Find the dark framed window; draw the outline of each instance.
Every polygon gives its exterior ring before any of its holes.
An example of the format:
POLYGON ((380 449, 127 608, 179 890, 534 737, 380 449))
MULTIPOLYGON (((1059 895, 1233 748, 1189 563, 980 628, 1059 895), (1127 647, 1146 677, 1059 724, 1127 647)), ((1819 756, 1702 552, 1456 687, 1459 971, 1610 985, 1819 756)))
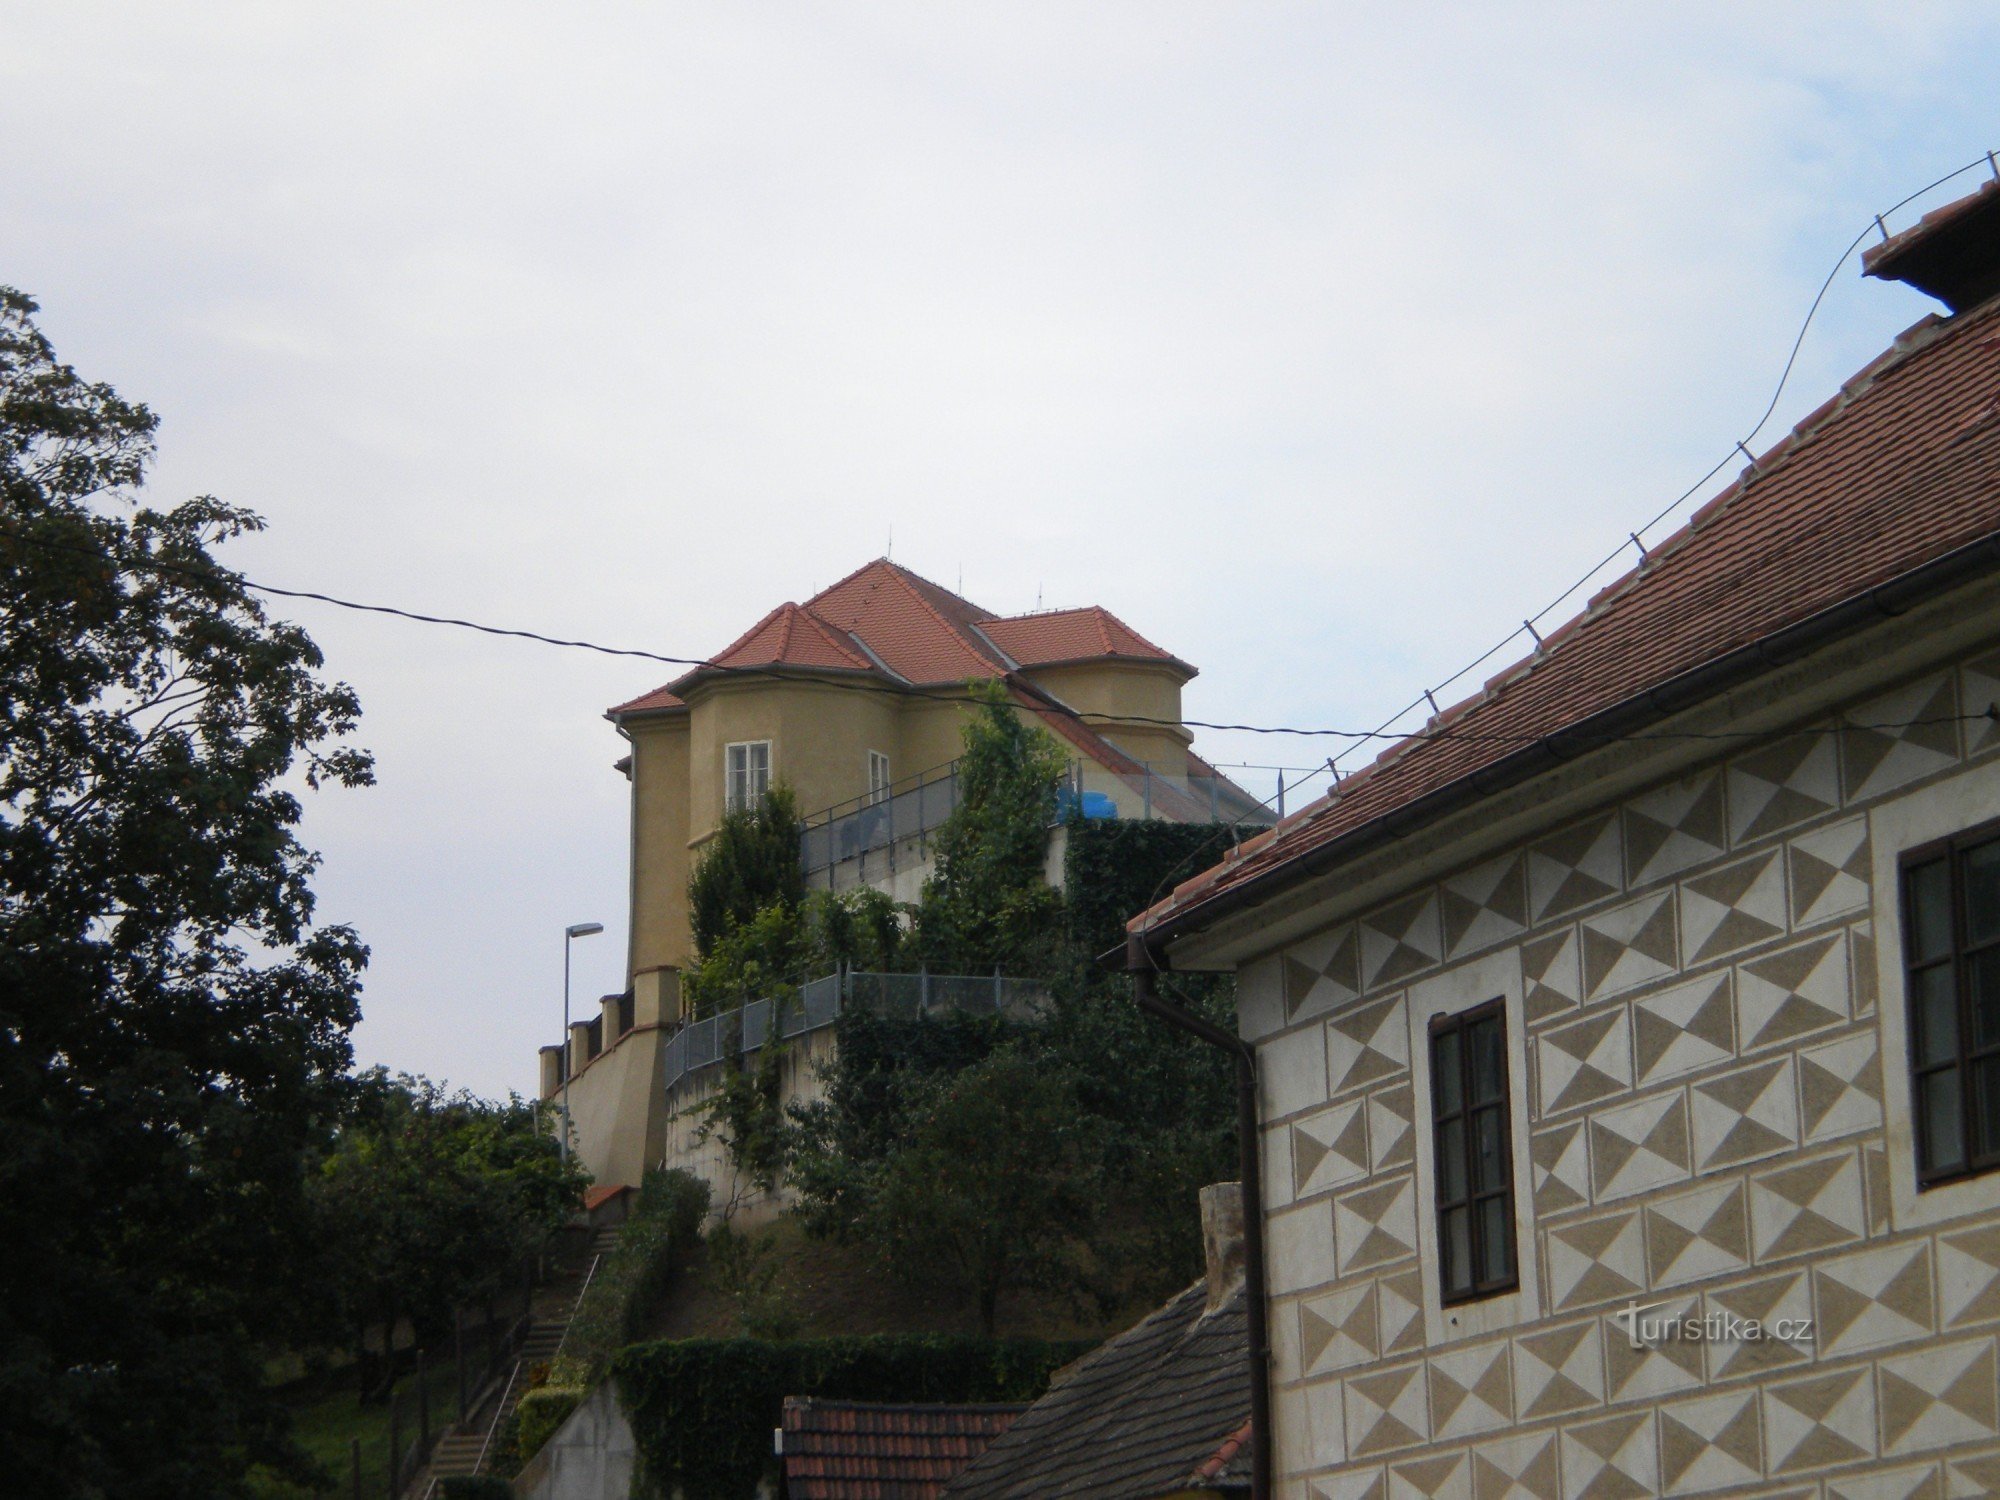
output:
POLYGON ((1498 999, 1458 1014, 1434 1018, 1429 1029, 1433 1102, 1435 1190, 1442 1299, 1445 1304, 1475 1300, 1518 1288, 1505 1004, 1498 999))
POLYGON ((1986 824, 1904 853, 1899 861, 1911 1075, 1919 1186, 1928 1187, 2000 1168, 2000 822, 1986 824))

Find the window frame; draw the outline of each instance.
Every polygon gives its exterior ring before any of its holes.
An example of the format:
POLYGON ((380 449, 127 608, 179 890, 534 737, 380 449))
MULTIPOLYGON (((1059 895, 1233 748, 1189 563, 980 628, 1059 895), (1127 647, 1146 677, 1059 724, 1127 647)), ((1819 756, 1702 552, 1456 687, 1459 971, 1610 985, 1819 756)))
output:
POLYGON ((892 783, 890 757, 887 753, 871 749, 866 752, 868 780, 868 805, 878 805, 889 800, 892 783), (879 780, 876 772, 879 765, 880 771, 879 780))
POLYGON ((1991 819, 1898 852, 1896 868, 1896 897, 1902 949, 1899 959, 1904 987, 1906 1052, 1916 1189, 1919 1193, 2000 1171, 2000 1144, 1982 1156, 1975 1151, 1974 1073, 1978 1064, 1989 1063, 2000 1074, 2000 1038, 1982 1048, 1974 1043, 1971 972, 1975 958, 2000 948, 2000 932, 1976 944, 1969 942, 1963 862, 1968 854, 2000 842, 2000 819, 1991 819), (1955 1031, 1953 1052, 1945 1061, 1926 1063, 1921 1060, 1923 1029, 1919 1012, 1918 973, 1942 967, 1950 968, 1955 1031), (1950 918, 1948 947, 1942 956, 1919 958, 1915 952, 1914 872, 1943 861, 1950 918), (1949 1167, 1932 1167, 1924 1082, 1929 1077, 1949 1072, 1958 1074, 1958 1161, 1949 1167))
POLYGON ((724 790, 723 806, 725 814, 752 810, 768 791, 771 783, 772 741, 766 738, 726 743, 724 749, 724 790), (737 751, 742 751, 744 764, 742 774, 744 795, 739 803, 736 794, 737 770, 732 763, 737 751), (751 752, 762 748, 762 785, 751 790, 756 770, 751 752))
POLYGON ((1515 1194, 1511 1059, 1505 995, 1453 1012, 1431 1016, 1427 1029, 1431 1087, 1432 1193, 1441 1307, 1457 1306, 1518 1292, 1522 1284, 1516 1238, 1518 1208, 1515 1194), (1493 1099, 1475 1100, 1472 1087, 1472 1048, 1466 1043, 1473 1028, 1489 1021, 1497 1027, 1500 1051, 1499 1090, 1493 1099), (1498 1119, 1499 1136, 1495 1146, 1500 1178, 1496 1187, 1478 1185, 1472 1122, 1475 1116, 1488 1111, 1498 1119), (1446 1282, 1450 1259, 1446 1213, 1463 1208, 1467 1217, 1467 1251, 1476 1275, 1466 1287, 1454 1291, 1446 1282), (1480 1280, 1475 1271, 1485 1263, 1485 1235, 1479 1210, 1484 1202, 1497 1198, 1502 1205, 1500 1238, 1505 1250, 1506 1271, 1498 1277, 1480 1280), (1448 1035, 1458 1035, 1458 1108, 1447 1115, 1442 1108, 1441 1042, 1448 1035), (1447 1201, 1444 1195, 1447 1172, 1446 1129, 1456 1124, 1463 1129, 1464 1179, 1460 1195, 1447 1201))

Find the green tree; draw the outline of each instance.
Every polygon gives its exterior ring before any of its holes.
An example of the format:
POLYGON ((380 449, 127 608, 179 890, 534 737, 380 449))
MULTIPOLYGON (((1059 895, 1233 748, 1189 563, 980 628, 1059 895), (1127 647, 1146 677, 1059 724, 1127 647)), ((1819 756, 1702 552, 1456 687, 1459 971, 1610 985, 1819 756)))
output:
POLYGON ((1026 722, 997 684, 974 683, 970 689, 979 707, 964 726, 958 768, 959 804, 938 831, 935 875, 926 883, 916 915, 915 935, 920 958, 935 970, 982 974, 997 967, 1019 974, 1047 974, 1059 960, 1061 899, 1044 879, 1049 836, 1066 762, 1058 745, 1044 729, 1026 722))
POLYGON ((794 794, 782 784, 773 786, 753 807, 728 812, 699 860, 689 884, 690 921, 698 953, 706 957, 733 927, 750 923, 769 907, 796 910, 805 895, 800 844, 803 826, 794 794))
POLYGON ((1060 1293, 1081 1290, 1089 1280, 1088 1244, 1101 1195, 1099 1161, 1069 1072, 1019 1047, 1004 1047, 952 1077, 935 1080, 916 1103, 908 1143, 886 1157, 870 1176, 859 1228, 895 1273, 974 1309, 983 1334, 994 1336, 999 1298, 1011 1290, 1034 1289, 1060 1293))
POLYGON ((319 1167, 313 1195, 326 1258, 348 1325, 358 1330, 377 1324, 388 1334, 407 1317, 421 1343, 434 1343, 451 1330, 453 1310, 492 1293, 574 1211, 588 1178, 573 1158, 563 1159, 542 1108, 513 1096, 503 1102, 485 1101, 462 1091, 450 1094, 430 1080, 376 1070, 357 1079, 355 1105, 334 1149, 319 1167))
POLYGON ((353 692, 320 678, 321 654, 301 629, 272 621, 211 550, 262 522, 209 497, 155 510, 136 501, 153 448, 155 416, 57 361, 22 293, 0 288, 0 1141, 0 1223, 0 1445, 10 1487, 43 1497, 239 1496, 252 1462, 301 1473, 280 1409, 262 1387, 265 1354, 306 1336, 321 1308, 302 1269, 315 1265, 306 1166, 334 1119, 366 950, 348 928, 313 926, 313 856, 298 842, 299 790, 371 780, 367 754, 340 745, 359 715, 353 692))

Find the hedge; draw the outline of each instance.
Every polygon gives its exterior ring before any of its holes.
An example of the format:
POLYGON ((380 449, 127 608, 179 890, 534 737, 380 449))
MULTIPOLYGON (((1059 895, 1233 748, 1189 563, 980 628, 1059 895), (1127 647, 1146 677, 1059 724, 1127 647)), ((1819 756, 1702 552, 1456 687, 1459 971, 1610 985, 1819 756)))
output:
POLYGON ((1090 1341, 996 1340, 957 1335, 843 1337, 776 1342, 741 1339, 695 1339, 638 1344, 621 1351, 612 1365, 621 1400, 634 1432, 647 1494, 683 1494, 686 1500, 748 1500, 774 1465, 771 1434, 781 1423, 786 1396, 921 1403, 1028 1402, 1043 1394, 1053 1373, 1095 1347, 1090 1341))
POLYGON ((1085 963, 1124 942, 1126 922, 1182 882, 1221 861, 1237 836, 1249 836, 1255 829, 1232 830, 1225 826, 1131 819, 1094 820, 1074 816, 1066 821, 1064 896, 1068 911, 1071 937, 1085 963))
POLYGON ((580 1405, 587 1392, 582 1387, 545 1385, 528 1391, 520 1399, 517 1406, 517 1450, 523 1460, 533 1457, 580 1405))

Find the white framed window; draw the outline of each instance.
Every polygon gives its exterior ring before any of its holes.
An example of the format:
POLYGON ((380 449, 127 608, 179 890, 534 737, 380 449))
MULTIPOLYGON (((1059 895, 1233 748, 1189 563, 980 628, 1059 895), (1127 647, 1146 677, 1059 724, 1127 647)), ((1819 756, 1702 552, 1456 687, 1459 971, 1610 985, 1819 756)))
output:
POLYGON ((767 740, 730 743, 725 748, 725 811, 732 812, 748 810, 758 805, 769 790, 770 778, 771 742, 767 740))
POLYGON ((888 798, 891 781, 890 758, 885 754, 872 750, 867 753, 868 773, 868 799, 871 804, 883 802, 888 798))

